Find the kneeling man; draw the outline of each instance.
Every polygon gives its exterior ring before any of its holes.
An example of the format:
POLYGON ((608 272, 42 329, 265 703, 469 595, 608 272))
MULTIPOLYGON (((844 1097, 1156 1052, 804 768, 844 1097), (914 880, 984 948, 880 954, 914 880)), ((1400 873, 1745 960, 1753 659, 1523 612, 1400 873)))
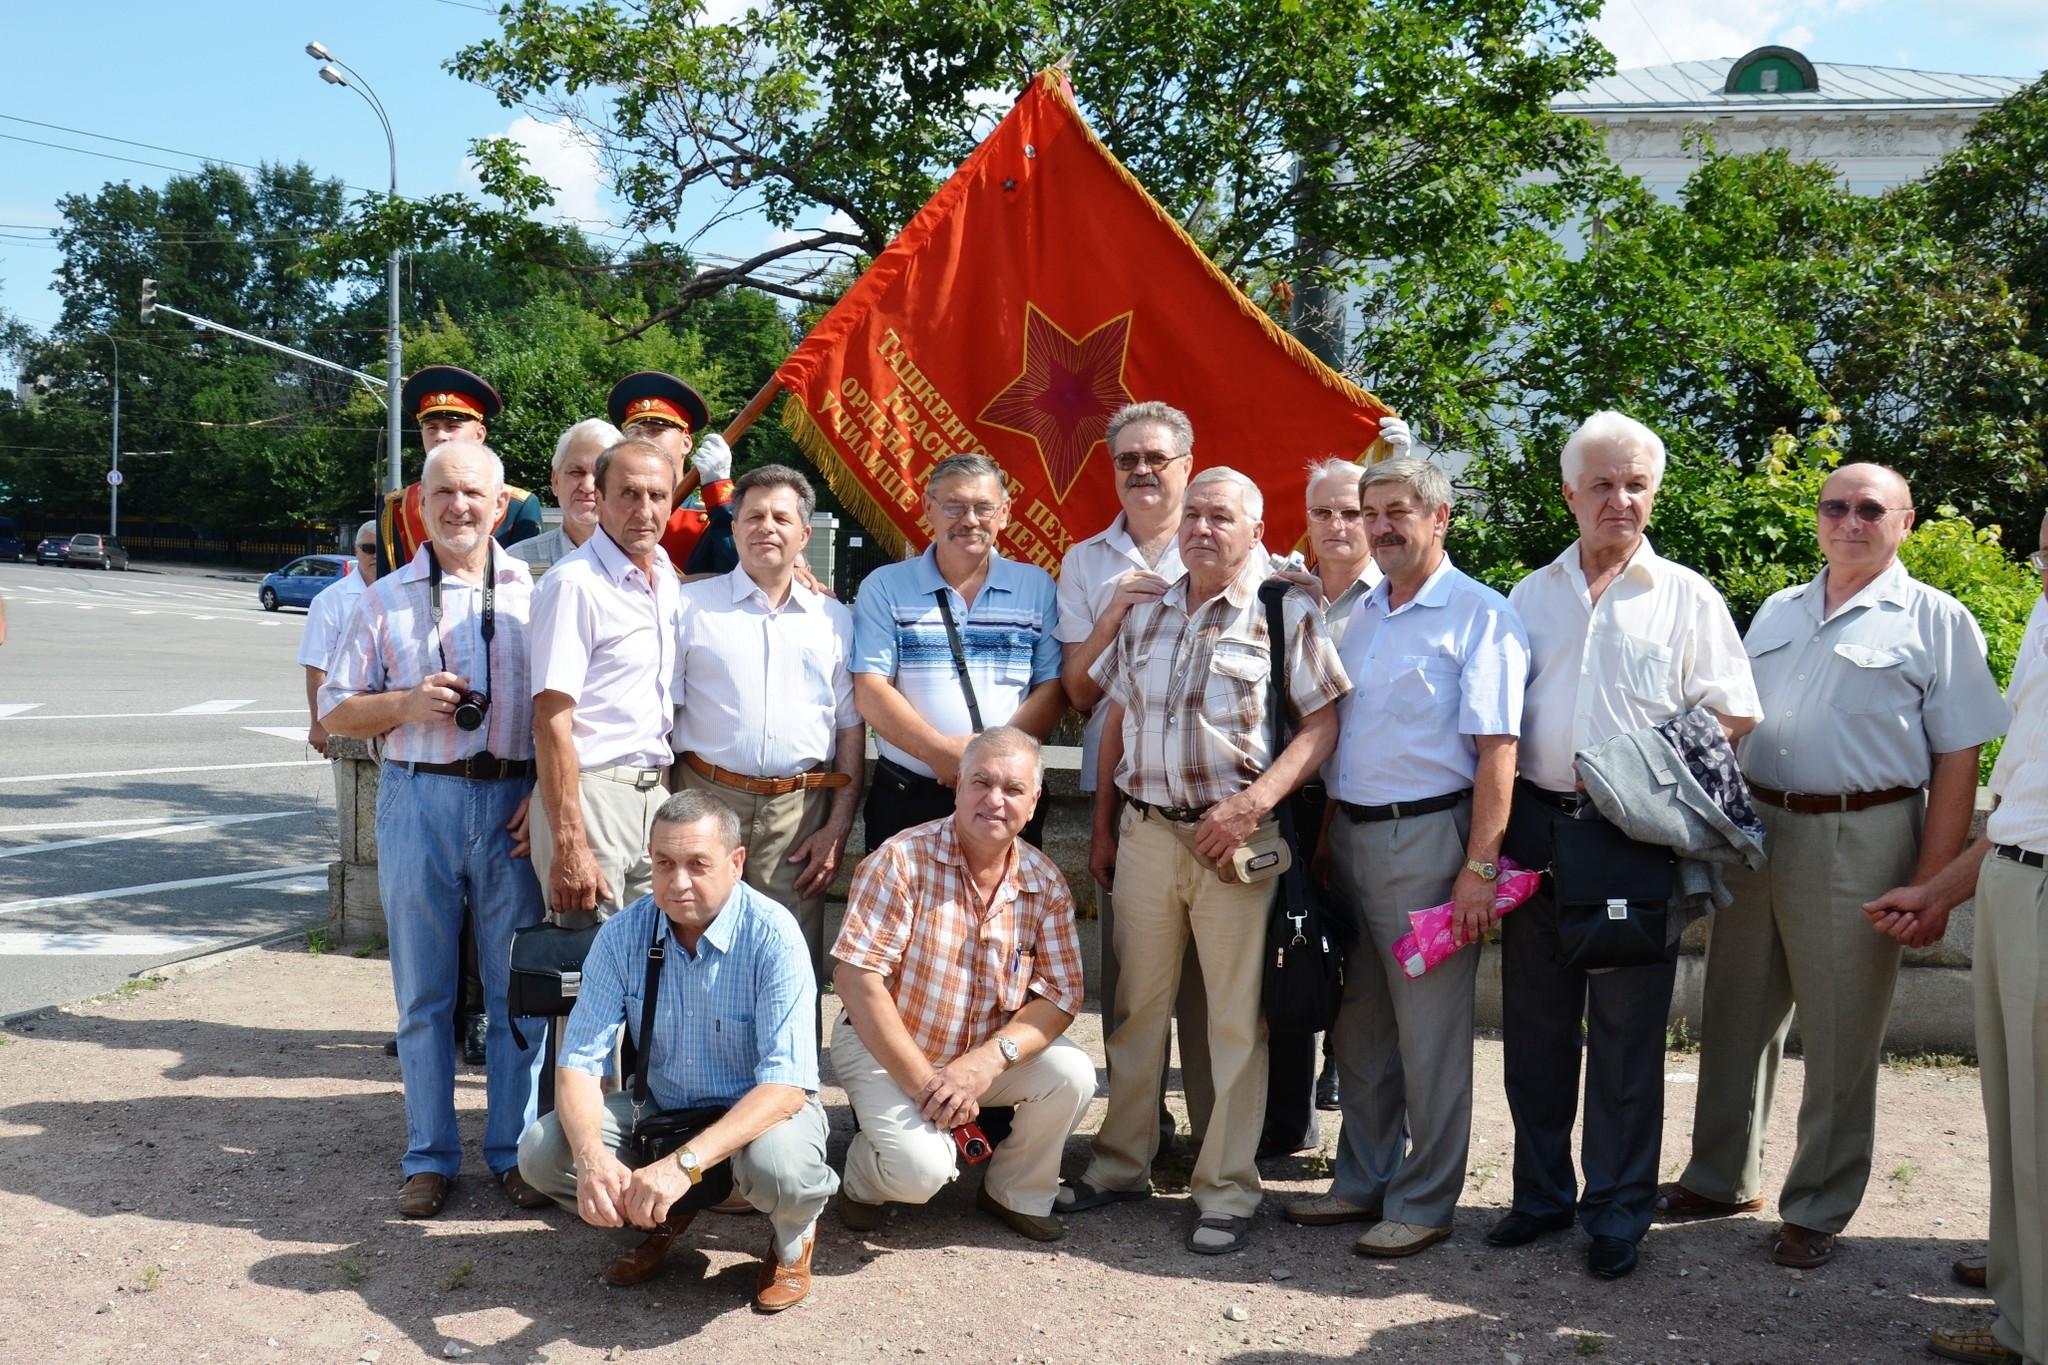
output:
POLYGON ((586 957, 578 1000, 565 1033, 556 1084, 557 1109, 530 1127, 520 1142, 519 1169, 531 1185, 594 1226, 616 1229, 629 1246, 602 1274, 614 1286, 640 1284, 658 1273, 674 1240, 707 1201, 698 1190, 706 1173, 729 1160, 732 1187, 771 1222, 771 1242, 757 1281, 756 1307, 769 1313, 791 1306, 808 1294, 816 1217, 838 1185, 826 1161, 827 1120, 817 1098, 816 987, 808 953, 791 914, 740 881, 745 859, 736 814, 717 797, 691 790, 671 797, 657 812, 650 839, 653 890, 606 921, 586 957), (727 1112, 670 1155, 634 1169, 628 1142, 634 1122, 633 1095, 600 1090, 621 1027, 628 1028, 642 1057, 650 1096, 643 1112, 711 1106, 727 1112), (652 1037, 642 1036, 644 997, 649 981, 655 985, 652 1037))
POLYGON ((1055 863, 1018 837, 1038 806, 1043 776, 1038 742, 1022 729, 999 725, 979 734, 964 747, 953 815, 908 829, 886 841, 862 863, 851 888, 846 916, 835 946, 835 986, 845 1008, 831 1042, 834 1065, 860 1125, 847 1154, 840 1206, 844 1222, 858 1232, 876 1227, 886 1201, 923 1204, 956 1175, 956 1130, 976 1121, 984 1105, 1016 1107, 1009 1135, 993 1150, 977 1206, 1034 1241, 1057 1240, 1065 1226, 1052 1212, 1062 1150, 1095 1093, 1095 1065, 1083 1050, 1062 1036, 1082 1005, 1083 979, 1072 897, 1055 863))

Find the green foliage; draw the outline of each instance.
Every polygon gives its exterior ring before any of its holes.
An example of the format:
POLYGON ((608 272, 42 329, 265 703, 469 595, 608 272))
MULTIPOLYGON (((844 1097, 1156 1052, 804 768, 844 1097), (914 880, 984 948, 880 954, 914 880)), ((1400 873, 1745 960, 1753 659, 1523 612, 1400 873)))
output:
POLYGON ((2008 681, 2030 613, 2042 593, 2042 579, 2030 566, 2013 561, 2003 544, 2003 529, 1995 525, 1975 527, 1951 506, 1941 506, 1933 519, 1920 522, 1901 548, 1900 561, 1913 576, 1957 598, 1970 611, 1984 631, 1992 671, 2002 687, 2008 681))

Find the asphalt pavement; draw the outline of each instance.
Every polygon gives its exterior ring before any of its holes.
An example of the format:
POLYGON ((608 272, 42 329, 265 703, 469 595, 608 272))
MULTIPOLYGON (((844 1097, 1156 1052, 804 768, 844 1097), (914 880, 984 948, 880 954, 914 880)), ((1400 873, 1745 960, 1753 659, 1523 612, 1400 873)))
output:
POLYGON ((31 565, 0 565, 9 634, 0 649, 0 1017, 100 994, 142 970, 324 921, 327 865, 336 855, 333 789, 327 764, 303 741, 308 719, 296 652, 305 613, 261 610, 253 575, 150 565, 113 573, 31 565))

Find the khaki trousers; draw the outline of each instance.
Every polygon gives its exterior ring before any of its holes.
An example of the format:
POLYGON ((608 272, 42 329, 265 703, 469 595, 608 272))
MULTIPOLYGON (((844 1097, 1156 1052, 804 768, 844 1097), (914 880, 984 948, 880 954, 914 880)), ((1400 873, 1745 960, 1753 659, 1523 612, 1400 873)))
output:
MULTIPOLYGON (((670 794, 658 783, 645 791, 605 775, 623 769, 584 769, 579 775, 579 790, 585 834, 599 868, 615 898, 599 902, 594 912, 573 912, 557 915, 549 904, 550 918, 571 928, 606 920, 617 910, 652 891, 652 868, 648 847, 655 814, 670 794)), ((532 863, 546 903, 555 847, 544 804, 537 790, 528 810, 532 863)))
MULTIPOLYGON (((925 1204, 958 1174, 958 1148, 950 1132, 932 1124, 868 1049, 843 1013, 832 1034, 831 1055, 835 1076, 846 1091, 858 1125, 844 1161, 843 1186, 849 1197, 863 1203, 925 1204)), ((1095 1066, 1085 1051, 1062 1036, 1036 1055, 998 1074, 980 1100, 985 1107, 1015 1106, 1011 1131, 987 1161, 983 1187, 996 1202, 1018 1213, 1044 1217, 1052 1212, 1059 1182, 1059 1168, 1066 1140, 1078 1126, 1095 1094, 1095 1066)))
MULTIPOLYGON (((1198 1146, 1206 1129, 1214 1098, 1207 1049, 1206 997, 1197 955, 1186 955, 1174 1009, 1181 1064, 1181 1084, 1188 1111, 1191 1141, 1198 1146)), ((1119 969, 1115 948, 1114 896, 1110 887, 1097 883, 1098 926, 1102 949, 1100 999, 1105 1035, 1114 1030, 1119 969)), ((1158 1115, 1162 1145, 1167 1145, 1177 1126, 1165 1100, 1173 1067, 1170 1051, 1162 1058, 1158 1115)))
POLYGON ((2048 1362, 2048 1210, 2043 1201, 2043 1182, 2048 1180, 2048 873, 1993 855, 1983 863, 1976 890, 1973 966, 1976 1033, 1990 1157, 1991 1209, 1987 1286, 2000 1312, 1991 1328, 2000 1343, 2022 1354, 2028 1365, 2048 1362))
POLYGON ((698 790, 717 796, 734 810, 739 819, 747 855, 743 878, 746 883, 791 911, 798 921, 818 979, 824 980, 823 895, 798 898, 795 885, 807 865, 792 864, 788 859, 795 849, 825 825, 829 817, 834 791, 824 787, 772 796, 754 795, 715 783, 679 761, 671 771, 677 790, 698 790))
POLYGON ((1265 1113, 1267 1080, 1266 1026, 1260 1004, 1267 912, 1278 881, 1249 886, 1225 884, 1186 848, 1162 819, 1127 806, 1121 817, 1116 875, 1114 940, 1120 968, 1113 1029, 1105 1045, 1109 1078, 1108 1108, 1085 1179, 1100 1189, 1145 1189, 1159 1140, 1156 1113, 1169 1024, 1190 937, 1200 960, 1207 1000, 1208 1038, 1215 1101, 1190 1179, 1193 1202, 1205 1214, 1251 1217, 1262 1200, 1256 1153, 1265 1113))
POLYGON ((1709 1199, 1738 1203, 1760 1196, 1762 1152, 1787 1034, 1796 1010, 1806 1068, 1795 1151, 1778 1203, 1782 1220, 1825 1233, 1840 1233, 1856 1213, 1872 1164, 1878 1070, 1901 954, 1896 941, 1872 929, 1861 905, 1910 880, 1919 855, 1923 802, 1909 799, 1857 812, 1803 815, 1761 804, 1769 860, 1761 872, 1730 865, 1723 872, 1735 900, 1713 920, 1707 963, 1701 1065, 1690 1163, 1680 1179, 1686 1189, 1709 1199))

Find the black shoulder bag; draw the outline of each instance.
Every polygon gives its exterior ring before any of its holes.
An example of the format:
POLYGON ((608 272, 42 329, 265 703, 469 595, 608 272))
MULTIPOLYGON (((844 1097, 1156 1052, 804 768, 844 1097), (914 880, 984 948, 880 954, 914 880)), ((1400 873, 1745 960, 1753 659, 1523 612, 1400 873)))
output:
POLYGON ((511 940, 507 1012, 514 1039, 523 1051, 528 1045, 516 1022, 522 1018, 557 1018, 571 1013, 580 990, 582 966, 600 926, 572 929, 545 922, 515 930, 511 940))
MULTIPOLYGON (((654 1043, 658 989, 665 956, 663 918, 657 909, 654 933, 647 951, 642 1015, 631 1087, 633 1123, 625 1142, 626 1153, 638 1160, 633 1164, 646 1165, 670 1155, 729 1112, 725 1106, 700 1106, 647 1112, 650 1096, 648 1075, 654 1043)), ((732 1162, 724 1161, 703 1171, 701 1180, 671 1206, 671 1212, 697 1212, 724 1201, 732 1195, 732 1162)))
MULTIPOLYGON (((1263 1011, 1273 1033, 1312 1033, 1324 1031, 1334 1024, 1342 1001, 1346 957, 1357 932, 1347 916, 1324 898, 1310 873, 1309 860, 1300 849, 1292 794, 1281 801, 1276 812, 1282 837, 1292 855, 1280 877, 1269 914, 1263 987, 1263 1011)), ((1267 616, 1270 658, 1267 710, 1273 737, 1272 756, 1277 759, 1287 743, 1286 637, 1282 604, 1286 584, 1266 583, 1258 591, 1267 616)))

